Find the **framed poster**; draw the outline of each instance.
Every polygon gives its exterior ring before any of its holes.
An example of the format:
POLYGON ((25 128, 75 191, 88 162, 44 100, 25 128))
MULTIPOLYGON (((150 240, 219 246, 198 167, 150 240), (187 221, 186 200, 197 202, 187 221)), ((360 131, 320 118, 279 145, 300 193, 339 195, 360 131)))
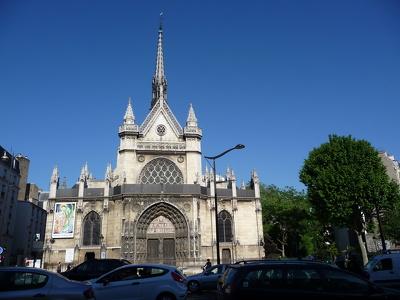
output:
POLYGON ((53 223, 52 236, 54 238, 69 238, 74 236, 75 213, 76 209, 76 203, 71 203, 56 203, 55 206, 53 223))

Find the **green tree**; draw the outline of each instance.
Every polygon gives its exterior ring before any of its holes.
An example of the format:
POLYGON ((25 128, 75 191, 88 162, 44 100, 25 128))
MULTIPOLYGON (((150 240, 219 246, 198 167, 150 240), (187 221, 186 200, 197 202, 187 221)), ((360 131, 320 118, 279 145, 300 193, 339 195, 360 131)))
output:
MULTIPOLYGON (((299 251, 302 246, 302 236, 305 231, 308 222, 310 218, 310 206, 307 201, 304 191, 299 192, 292 187, 287 187, 284 189, 280 189, 274 185, 270 185, 260 184, 263 213, 263 226, 265 238, 274 245, 283 257, 287 255, 286 247, 291 245, 291 252, 295 255, 299 255, 299 251)), ((311 251, 312 247, 309 245, 305 251, 311 251)))
POLYGON ((382 224, 383 230, 385 237, 393 243, 398 245, 399 243, 400 245, 400 206, 396 205, 393 209, 384 212, 382 219, 382 224))
POLYGON ((364 264, 368 261, 365 246, 362 240, 362 236, 367 226, 372 223, 375 216, 375 211, 377 206, 383 210, 387 210, 393 207, 399 200, 398 185, 389 179, 385 167, 382 163, 377 150, 372 147, 370 143, 364 140, 356 140, 350 135, 346 137, 334 135, 329 135, 329 142, 323 144, 318 148, 313 148, 300 171, 300 180, 307 188, 309 200, 318 219, 325 224, 354 230, 357 235, 364 264))

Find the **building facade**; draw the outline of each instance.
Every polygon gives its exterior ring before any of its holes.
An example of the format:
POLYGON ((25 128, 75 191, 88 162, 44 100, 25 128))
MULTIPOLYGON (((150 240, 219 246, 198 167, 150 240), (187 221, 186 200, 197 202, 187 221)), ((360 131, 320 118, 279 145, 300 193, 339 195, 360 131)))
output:
POLYGON ((20 154, 15 155, 0 147, 2 155, 0 161, 0 186, 1 190, 0 199, 0 246, 2 249, 0 266, 26 266, 29 261, 32 265, 37 259, 39 266, 43 248, 43 238, 45 231, 47 213, 39 204, 38 198, 39 192, 36 184, 28 183, 28 177, 30 161, 27 157, 20 154))
POLYGON ((48 212, 45 238, 43 263, 45 268, 52 269, 59 261, 76 264, 92 258, 125 258, 133 263, 148 262, 169 264, 184 268, 197 268, 209 258, 216 264, 216 222, 218 226, 220 262, 231 262, 243 259, 257 259, 264 256, 262 244, 263 236, 259 181, 256 170, 250 172, 251 189, 246 189, 243 182, 239 189, 233 169, 227 168, 225 177, 214 184, 214 169, 205 167, 203 174, 201 148, 202 130, 199 126, 193 106, 189 105, 186 125, 182 127, 169 107, 167 99, 167 80, 165 76, 162 39, 163 31, 160 24, 158 36, 156 71, 152 79, 152 98, 150 103, 150 111, 142 124, 136 124, 132 102, 129 98, 122 124, 117 131, 120 139, 115 169, 109 164, 106 168, 104 181, 93 179, 87 163, 83 166, 78 182, 70 189, 59 183, 59 169, 55 166, 51 178, 49 196, 43 206, 48 212), (216 221, 214 185, 217 185, 217 207, 218 223, 216 221))
POLYGON ((15 240, 14 229, 14 224, 16 219, 19 187, 21 177, 20 170, 20 162, 14 154, 7 151, 2 147, 0 147, 1 154, 0 165, 0 189, 1 187, 0 196, 0 241, 1 253, 0 266, 8 266, 12 258, 11 251, 14 238, 15 240))

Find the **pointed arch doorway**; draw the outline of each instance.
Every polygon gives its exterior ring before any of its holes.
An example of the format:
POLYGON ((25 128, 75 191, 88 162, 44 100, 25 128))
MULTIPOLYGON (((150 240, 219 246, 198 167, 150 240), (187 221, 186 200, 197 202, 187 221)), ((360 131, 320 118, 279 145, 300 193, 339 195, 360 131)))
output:
POLYGON ((147 261, 150 263, 161 263, 171 265, 176 265, 175 248, 175 227, 169 219, 162 215, 161 215, 153 219, 149 226, 147 230, 147 261))
POLYGON ((175 207, 170 204, 164 202, 160 202, 148 208, 141 216, 138 221, 137 242, 137 250, 142 245, 145 249, 142 254, 141 260, 150 263, 159 263, 173 265, 177 265, 181 260, 186 258, 189 251, 187 222, 183 214, 175 207))

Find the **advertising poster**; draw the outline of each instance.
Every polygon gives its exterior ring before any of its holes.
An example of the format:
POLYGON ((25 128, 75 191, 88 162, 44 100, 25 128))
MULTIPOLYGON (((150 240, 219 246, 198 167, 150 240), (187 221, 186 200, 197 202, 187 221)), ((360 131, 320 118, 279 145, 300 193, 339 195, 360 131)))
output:
POLYGON ((75 213, 76 207, 76 203, 56 203, 55 205, 53 225, 52 236, 54 238, 64 238, 73 237, 74 233, 75 213))

